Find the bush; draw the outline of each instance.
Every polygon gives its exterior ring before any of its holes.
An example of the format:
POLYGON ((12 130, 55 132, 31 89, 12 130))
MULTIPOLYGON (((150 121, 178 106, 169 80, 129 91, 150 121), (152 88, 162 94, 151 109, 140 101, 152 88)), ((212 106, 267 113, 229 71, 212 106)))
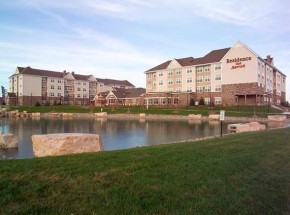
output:
POLYGON ((38 100, 35 104, 35 106, 40 106, 40 102, 38 100))
POLYGON ((203 97, 201 97, 199 101, 199 105, 205 105, 205 102, 203 97))
POLYGON ((50 104, 48 100, 45 104, 45 106, 50 106, 50 104))
POLYGON ((195 100, 192 98, 191 97, 189 105, 191 106, 195 106, 195 100))

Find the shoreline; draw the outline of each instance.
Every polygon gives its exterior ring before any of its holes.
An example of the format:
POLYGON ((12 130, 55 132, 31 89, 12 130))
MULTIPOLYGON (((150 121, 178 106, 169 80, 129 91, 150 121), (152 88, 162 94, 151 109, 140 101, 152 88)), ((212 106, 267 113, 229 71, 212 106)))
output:
MULTIPOLYGON (((209 116, 203 116, 199 119, 190 119, 188 115, 187 116, 183 115, 169 115, 149 114, 144 116, 140 116, 140 114, 129 114, 131 113, 123 114, 109 114, 105 116, 101 116, 97 117, 94 113, 73 113, 70 115, 65 116, 63 113, 41 113, 40 118, 53 118, 72 119, 76 118, 78 119, 82 119, 93 118, 99 120, 114 119, 123 120, 121 119, 130 120, 161 120, 172 121, 170 120, 176 121, 174 120, 183 121, 220 121, 219 119, 217 120, 209 120, 209 116)), ((246 122, 254 121, 259 122, 275 122, 268 119, 269 118, 253 117, 229 117, 225 116, 225 120, 223 121, 229 122, 233 121, 246 122)))

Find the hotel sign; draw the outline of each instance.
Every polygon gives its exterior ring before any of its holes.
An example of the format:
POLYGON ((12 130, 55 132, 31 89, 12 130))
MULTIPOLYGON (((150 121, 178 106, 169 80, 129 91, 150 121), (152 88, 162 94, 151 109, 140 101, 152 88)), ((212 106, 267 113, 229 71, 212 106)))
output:
POLYGON ((231 69, 245 68, 245 63, 243 62, 248 61, 252 60, 251 59, 251 57, 245 57, 241 58, 239 57, 237 58, 231 59, 227 59, 227 63, 234 63, 234 65, 232 65, 231 69))

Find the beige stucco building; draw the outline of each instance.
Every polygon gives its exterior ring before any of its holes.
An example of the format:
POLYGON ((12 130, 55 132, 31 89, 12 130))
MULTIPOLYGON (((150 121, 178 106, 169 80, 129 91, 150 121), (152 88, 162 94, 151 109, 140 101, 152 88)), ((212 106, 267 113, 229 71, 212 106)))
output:
POLYGON ((91 75, 82 75, 71 72, 65 72, 67 71, 60 72, 36 69, 29 67, 17 67, 15 73, 9 77, 9 82, 10 86, 7 100, 9 105, 34 105, 38 102, 41 104, 58 104, 81 105, 87 105, 91 103, 94 104, 94 100, 97 93, 105 91, 108 89, 111 90, 114 88, 134 88, 134 85, 127 81, 122 81, 110 79, 98 79, 91 75))
POLYGON ((274 66, 274 60, 269 56, 265 59, 262 58, 239 40, 233 47, 215 50, 200 58, 187 57, 187 58, 169 60, 145 72, 146 76, 146 99, 149 105, 162 105, 167 104, 189 105, 190 99, 199 100, 203 98, 206 104, 213 103, 217 105, 252 104, 262 104, 269 103, 279 105, 286 101, 286 75, 274 66))

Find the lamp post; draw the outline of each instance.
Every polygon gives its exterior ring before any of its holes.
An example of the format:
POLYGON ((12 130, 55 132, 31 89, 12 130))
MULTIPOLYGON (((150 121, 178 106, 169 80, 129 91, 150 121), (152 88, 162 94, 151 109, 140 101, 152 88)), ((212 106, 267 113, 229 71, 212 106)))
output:
POLYGON ((31 107, 32 105, 32 92, 31 95, 31 100, 30 98, 31 102, 31 107))

